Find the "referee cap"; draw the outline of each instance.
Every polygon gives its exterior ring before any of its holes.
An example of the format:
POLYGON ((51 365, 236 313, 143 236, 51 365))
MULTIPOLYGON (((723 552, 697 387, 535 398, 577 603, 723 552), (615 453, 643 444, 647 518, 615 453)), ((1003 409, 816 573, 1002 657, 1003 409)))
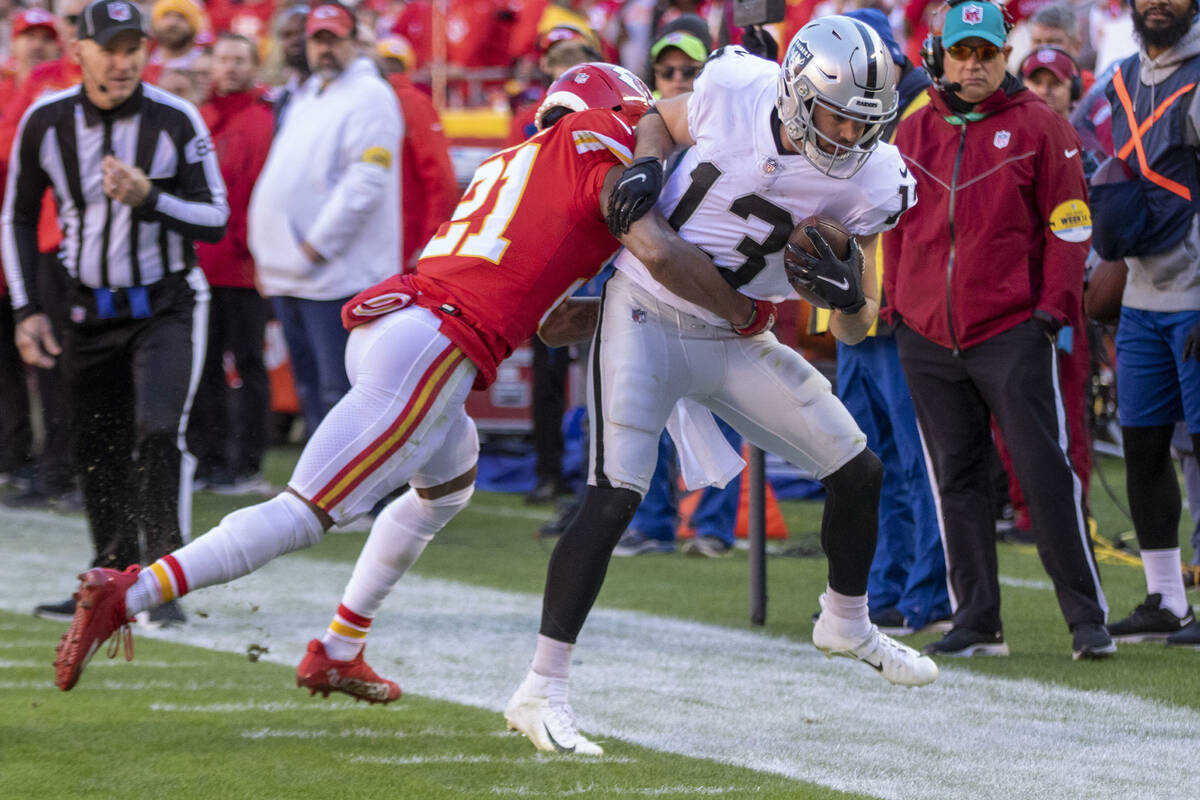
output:
POLYGON ((148 36, 140 8, 127 0, 95 0, 84 8, 79 18, 77 33, 77 39, 92 39, 102 46, 106 46, 117 34, 129 30, 136 31, 143 36, 148 36))

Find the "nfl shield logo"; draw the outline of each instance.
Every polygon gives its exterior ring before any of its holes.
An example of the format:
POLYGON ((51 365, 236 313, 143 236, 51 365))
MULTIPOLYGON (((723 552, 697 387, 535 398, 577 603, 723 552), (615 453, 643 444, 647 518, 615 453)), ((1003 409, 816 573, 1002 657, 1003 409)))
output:
POLYGON ((966 24, 974 25, 983 23, 983 8, 978 5, 971 4, 964 7, 962 13, 962 21, 966 24))
POLYGON ((121 2, 112 2, 107 5, 108 16, 112 21, 126 21, 130 19, 131 13, 128 4, 121 2))
POLYGON ((1009 143, 1011 136, 1010 132, 1006 130, 1001 130, 996 132, 993 141, 994 146, 998 149, 1004 149, 1009 143))
POLYGON ((641 309, 634 309, 632 312, 632 320, 636 323, 641 324, 645 323, 646 319, 646 312, 641 309))

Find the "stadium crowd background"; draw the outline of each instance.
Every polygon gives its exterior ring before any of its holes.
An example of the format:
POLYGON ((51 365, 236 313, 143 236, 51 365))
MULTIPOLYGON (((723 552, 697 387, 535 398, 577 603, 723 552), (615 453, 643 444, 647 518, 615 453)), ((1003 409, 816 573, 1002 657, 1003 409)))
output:
MULTIPOLYGON (((452 212, 476 165, 492 151, 524 139, 551 77, 579 60, 600 59, 621 64, 654 83, 652 48, 681 16, 692 14, 704 22, 710 49, 743 41, 730 2, 573 0, 467 0, 441 1, 366 0, 353 4, 358 54, 371 58, 395 92, 405 131, 400 160, 400 270, 412 269, 423 246, 452 212)), ((201 251, 200 260, 211 285, 254 295, 263 290, 244 241, 250 193, 292 93, 311 72, 304 53, 306 5, 279 0, 161 0, 141 5, 149 22, 151 54, 143 78, 197 105, 214 134, 221 157, 240 158, 231 186, 229 241, 201 251), (226 33, 242 37, 252 46, 235 65, 214 50, 226 33), (219 145, 222 135, 235 137, 227 152, 219 145)), ((221 332, 211 353, 187 440, 200 460, 196 485, 234 495, 264 491, 260 462, 268 442, 304 436, 321 415, 288 371, 287 348, 277 323, 266 323, 272 307, 258 303, 267 335, 221 332), (304 418, 306 423, 268 431, 267 403, 278 419, 304 418)), ((0 481, 11 486, 2 502, 15 507, 79 510, 81 503, 72 472, 59 379, 49 370, 25 369, 12 346, 13 323, 6 292, 0 282, 0 481)), ((1097 89, 1110 79, 1113 65, 1139 50, 1127 4, 1118 0, 1012 0, 1006 7, 1011 20, 1009 72, 1030 80, 1038 70, 1021 68, 1034 45, 1056 44, 1073 58, 1081 87, 1061 114, 1074 110, 1092 168, 1112 152, 1107 103, 1097 89)), ((0 0, 0 166, 5 167, 22 113, 41 94, 79 80, 68 49, 82 3, 71 0, 26 5, 0 0)), ((520 350, 491 392, 468 407, 485 431, 533 433, 540 461, 529 501, 551 503, 567 492, 560 435, 565 371, 520 350)), ((784 45, 812 17, 870 8, 883 12, 896 43, 895 57, 920 66, 922 45, 940 0, 787 0, 785 21, 767 28, 784 45)), ((831 336, 809 332, 808 308, 792 303, 779 332, 832 374, 836 356, 831 336)), ((999 494, 1017 502, 996 507, 1001 528, 1020 530, 1030 527, 1017 484, 997 468, 999 494)), ((1071 84, 1070 68, 1055 61, 1028 85, 1054 106, 1056 86, 1071 84)), ((60 235, 50 208, 42 216, 41 251, 52 255, 60 235)), ((1093 363, 1075 378, 1090 383, 1111 384, 1111 364, 1093 363)), ((1079 419, 1103 410, 1103 396, 1088 409, 1074 409, 1079 419)), ((1099 362, 1111 346, 1111 334, 1096 340, 1099 362)))

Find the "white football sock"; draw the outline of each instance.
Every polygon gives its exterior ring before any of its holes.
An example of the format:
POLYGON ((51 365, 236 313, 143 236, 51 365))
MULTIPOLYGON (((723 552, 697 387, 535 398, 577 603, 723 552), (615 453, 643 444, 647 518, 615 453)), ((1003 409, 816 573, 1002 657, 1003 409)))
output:
POLYGON ((573 645, 538 634, 534 657, 530 667, 533 672, 549 678, 568 679, 570 661, 573 645))
POLYGON ((824 614, 831 616, 826 623, 832 623, 836 633, 847 638, 865 637, 870 629, 868 606, 868 599, 866 595, 852 596, 838 593, 827 586, 826 591, 818 598, 824 614))
POLYGON ((475 487, 469 487, 432 500, 423 499, 412 488, 388 505, 375 520, 343 595, 339 611, 322 638, 330 659, 341 661, 351 660, 360 652, 365 643, 370 622, 396 584, 419 557, 429 542, 469 502, 475 487), (344 608, 350 615, 341 613, 344 608))
POLYGON ((1183 583, 1181 563, 1181 549, 1177 547, 1172 549, 1145 550, 1141 552, 1146 579, 1148 595, 1158 593, 1162 595, 1161 607, 1168 610, 1177 617, 1184 617, 1190 608, 1187 600, 1183 583))
POLYGON ((132 615, 200 588, 229 581, 248 574, 281 555, 316 544, 325 532, 319 519, 300 498, 287 491, 267 501, 235 511, 226 516, 217 527, 142 571, 137 581, 126 594, 126 610, 132 615))

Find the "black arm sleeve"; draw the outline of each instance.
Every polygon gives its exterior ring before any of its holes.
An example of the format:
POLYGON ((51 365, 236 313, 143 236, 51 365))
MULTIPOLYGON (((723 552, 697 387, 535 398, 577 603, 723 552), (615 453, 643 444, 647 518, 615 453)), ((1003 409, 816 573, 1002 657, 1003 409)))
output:
POLYGON ((3 210, 0 214, 0 247, 15 317, 18 322, 41 311, 37 293, 39 256, 38 247, 38 222, 42 207, 42 198, 50 180, 40 164, 40 149, 49 124, 47 115, 34 112, 29 115, 20 126, 11 154, 3 210))

